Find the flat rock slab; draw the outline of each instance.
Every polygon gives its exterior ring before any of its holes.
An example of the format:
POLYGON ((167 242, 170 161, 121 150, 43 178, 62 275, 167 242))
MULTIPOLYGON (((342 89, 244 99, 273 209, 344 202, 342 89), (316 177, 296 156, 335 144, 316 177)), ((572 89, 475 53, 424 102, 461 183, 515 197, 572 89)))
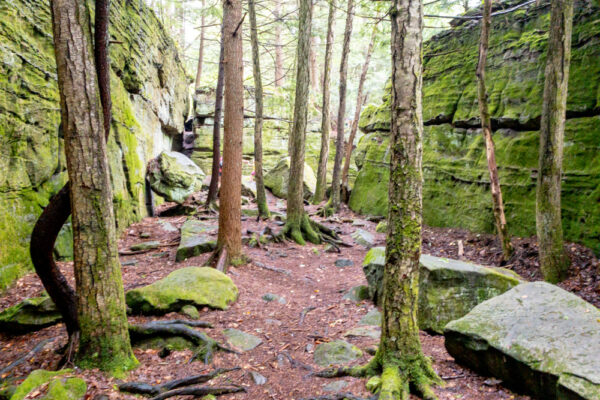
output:
POLYGON ((600 310, 576 296, 556 286, 542 282, 522 284, 503 294, 480 304, 464 317, 448 324, 445 330, 446 348, 457 361, 481 373, 499 378, 509 387, 545 400, 562 399, 600 400, 600 310))
POLYGON ((16 305, 8 308, 0 313, 0 332, 11 334, 23 334, 40 330, 49 326, 54 325, 62 321, 62 316, 49 296, 46 296, 27 299, 16 305))
POLYGON ((336 341, 319 344, 315 349, 313 357, 315 363, 321 366, 327 366, 337 364, 344 364, 356 360, 362 356, 362 351, 357 347, 345 341, 337 340, 336 341))
POLYGON ((142 242, 131 245, 130 248, 131 251, 143 251, 155 249, 159 247, 160 247, 160 242, 156 241, 144 241, 146 242, 142 242))
POLYGON ((10 400, 22 400, 32 398, 29 395, 35 396, 34 392, 43 386, 47 388, 46 393, 43 397, 34 397, 39 399, 54 400, 78 400, 83 399, 87 391, 87 384, 83 379, 69 376, 72 370, 68 369, 57 371, 34 370, 16 389, 10 400))
POLYGON ((380 311, 378 309, 374 308, 375 309, 371 309, 359 322, 359 325, 381 326, 382 319, 382 315, 380 311))
POLYGON ((352 260, 348 259, 337 259, 334 264, 335 264, 336 267, 340 268, 349 267, 354 265, 354 263, 352 260))
POLYGON ((351 236, 357 244, 364 246, 364 247, 369 249, 373 247, 375 239, 373 234, 365 230, 361 229, 357 229, 351 236))
MULTIPOLYGON (((517 274, 512 271, 502 268, 491 268, 471 263, 423 254, 420 259, 419 303, 418 316, 420 329, 442 334, 446 324, 465 315, 479 303, 504 293, 522 282, 517 274)), ((363 269, 369 285, 369 294, 376 304, 381 304, 383 273, 385 261, 385 247, 374 247, 366 255, 363 264, 363 269)))
POLYGON ((255 348, 261 344, 262 340, 258 337, 254 335, 232 328, 228 328, 223 331, 223 333, 226 338, 228 343, 232 346, 242 351, 249 351, 255 348))
POLYGON ((176 261, 182 261, 188 258, 194 257, 201 254, 213 251, 216 247, 216 239, 208 233, 215 229, 215 226, 195 219, 189 219, 181 226, 181 238, 179 246, 176 253, 176 261))
POLYGON ((381 335, 381 329, 377 326, 360 326, 351 329, 343 334, 346 337, 368 337, 374 339, 379 339, 381 335))
POLYGON ((368 287, 364 285, 360 285, 351 288, 344 294, 343 299, 359 302, 359 301, 366 300, 370 298, 369 296, 368 287))
POLYGON ((226 309, 228 305, 236 300, 238 295, 238 289, 229 277, 216 269, 207 267, 186 267, 172 272, 166 277, 147 286, 131 290, 126 293, 126 302, 134 314, 153 314, 158 315, 181 310, 183 306, 190 304, 199 307, 206 306, 217 309, 226 309))
POLYGON ((346 381, 342 380, 338 380, 330 383, 323 386, 323 390, 329 392, 339 392, 348 386, 350 384, 346 381))

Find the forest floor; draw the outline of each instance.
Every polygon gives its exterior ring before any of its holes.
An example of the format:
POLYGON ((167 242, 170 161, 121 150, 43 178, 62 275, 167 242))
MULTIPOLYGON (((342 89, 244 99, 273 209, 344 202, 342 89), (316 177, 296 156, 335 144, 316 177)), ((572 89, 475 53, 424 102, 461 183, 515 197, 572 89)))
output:
MULTIPOLYGON (((254 349, 240 354, 218 352, 209 366, 197 361, 188 363, 193 354, 190 350, 176 351, 162 359, 158 350, 134 350, 141 365, 127 376, 126 381, 142 381, 155 384, 204 372, 217 368, 242 367, 211 382, 242 384, 248 392, 220 396, 225 399, 270 399, 285 400, 309 398, 330 394, 323 387, 334 380, 314 377, 310 374, 320 369, 313 361, 313 351, 318 343, 339 339, 347 340, 363 350, 378 345, 375 339, 342 336, 346 331, 357 326, 359 320, 374 306, 368 301, 356 302, 342 299, 344 293, 351 287, 366 283, 361 266, 367 249, 358 245, 342 249, 340 254, 324 252, 324 245, 299 246, 290 242, 269 244, 260 248, 245 247, 244 251, 251 261, 246 265, 229 269, 228 273, 239 289, 239 299, 226 311, 200 309, 200 319, 211 322, 215 327, 204 331, 217 340, 224 341, 223 328, 236 328, 260 337, 263 343, 254 349), (274 301, 267 303, 261 298, 267 292, 286 298, 286 305, 274 301), (251 378, 250 371, 256 371, 268 379, 264 385, 256 385, 251 378), (352 260, 353 266, 339 268, 333 264, 340 258, 352 260), (263 266, 287 270, 287 274, 267 269, 263 266)), ((176 269, 188 266, 200 266, 209 258, 207 254, 176 263, 174 242, 179 240, 179 231, 169 232, 163 229, 166 220, 179 229, 187 217, 175 216, 145 219, 125 230, 119 243, 120 250, 127 250, 132 244, 146 240, 157 240, 167 245, 145 253, 121 257, 125 290, 152 283, 176 269), (140 239, 141 233, 150 234, 149 239, 140 239)), ((445 387, 435 389, 440 399, 486 400, 507 399, 529 399, 505 389, 498 380, 479 375, 458 365, 445 349, 443 336, 432 336, 422 331, 421 336, 424 352, 433 359, 435 369, 446 383, 445 387)), ((422 252, 450 258, 459 258, 458 242, 462 241, 464 259, 487 265, 497 265, 500 250, 492 235, 481 235, 453 229, 424 228, 422 252)), ((54 369, 60 357, 54 351, 67 342, 63 324, 22 336, 0 336, 0 369, 20 357, 45 338, 57 338, 44 349, 12 371, 15 377, 25 377, 32 369, 54 369)), ((598 261, 590 250, 570 243, 568 247, 573 261, 570 278, 560 285, 596 305, 600 306, 600 279, 597 275, 598 261)), ((519 239, 513 241, 517 251, 512 262, 504 266, 514 270, 527 280, 536 280, 540 278, 535 238, 519 239)), ((84 378, 88 384, 88 400, 102 393, 110 399, 140 399, 116 390, 117 379, 107 377, 96 370, 75 370, 75 374, 84 378)), ((359 228, 374 232, 378 246, 385 245, 385 234, 375 233, 376 224, 344 209, 335 221, 324 222, 338 229, 344 242, 353 243, 350 234, 359 228)), ((43 288, 36 276, 30 273, 0 297, 0 310, 41 293, 43 288)), ((341 391, 368 398, 364 379, 336 378, 349 384, 341 391)), ((243 231, 259 231, 267 224, 276 230, 280 228, 275 221, 263 222, 249 217, 243 219, 243 231)), ((183 318, 176 313, 160 317, 130 317, 131 323, 158 319, 183 318)), ((73 284, 72 263, 61 263, 61 269, 73 284)), ((270 209, 285 212, 283 201, 270 198, 270 209)), ((355 364, 366 363, 370 356, 366 352, 355 364)), ((312 206, 308 210, 313 213, 316 207, 312 206)))

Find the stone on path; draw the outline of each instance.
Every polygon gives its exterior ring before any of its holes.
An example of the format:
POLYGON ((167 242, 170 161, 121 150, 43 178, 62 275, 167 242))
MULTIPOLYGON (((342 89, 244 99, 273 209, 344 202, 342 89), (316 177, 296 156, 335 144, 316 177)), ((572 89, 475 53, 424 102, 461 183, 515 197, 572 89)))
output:
POLYGON ((193 161, 182 153, 171 151, 163 151, 159 156, 149 162, 147 168, 147 175, 150 185, 154 192, 162 196, 168 201, 172 201, 181 204, 185 201, 187 197, 193 193, 201 190, 203 181, 206 175, 193 161))
POLYGON ((16 305, 8 308, 0 313, 0 332, 11 334, 22 334, 37 331, 56 324, 62 321, 62 316, 49 296, 46 296, 27 299, 16 305))
POLYGON ((357 229, 351 236, 357 244, 361 245, 368 249, 373 248, 375 239, 373 234, 365 230, 361 229, 357 229))
POLYGON ((536 282, 522 284, 501 295, 480 304, 464 317, 448 324, 445 330, 445 341, 448 351, 458 362, 484 374, 495 376, 514 389, 544 400, 563 399, 600 400, 600 310, 575 295, 548 283, 536 282))
POLYGON ((131 245, 130 248, 131 251, 145 251, 155 249, 159 247, 160 247, 160 242, 156 241, 145 241, 147 242, 142 242, 131 245))
MULTIPOLYGON (((460 318, 466 314, 479 303, 503 293, 521 283, 519 276, 512 271, 502 268, 492 268, 466 262, 431 256, 423 254, 420 261, 419 304, 419 328, 442 334, 445 325, 450 321, 460 318)), ((385 247, 375 247, 370 250, 365 257, 363 264, 363 270, 369 285, 369 294, 376 304, 381 304, 383 272, 385 261, 385 247)))
POLYGON ((228 328, 223 331, 223 334, 226 338, 228 343, 235 348, 245 352, 253 349, 260 345, 262 341, 259 337, 233 328, 228 328))
POLYGON ((357 347, 345 341, 339 340, 320 344, 314 350, 313 358, 315 363, 321 366, 327 366, 335 364, 344 364, 356 360, 362 356, 362 351, 357 347))
POLYGON ((354 262, 352 260, 346 259, 337 259, 335 262, 335 266, 340 268, 352 266, 354 265, 354 262))
MULTIPOLYGON (((280 161, 277 165, 267 172, 264 177, 264 184, 266 188, 270 189, 275 196, 281 198, 287 198, 287 193, 289 177, 289 172, 290 158, 286 157, 280 161)), ((304 178, 303 182, 304 198, 308 198, 314 194, 316 187, 316 177, 311 167, 305 163, 304 166, 304 178)))
POLYGON ((287 300, 283 297, 275 294, 269 293, 267 293, 262 296, 262 299, 267 302, 277 301, 280 304, 286 304, 287 300))
POLYGON ((181 226, 181 240, 176 255, 176 261, 182 261, 188 258, 194 257, 201 254, 213 251, 216 247, 216 239, 208 233, 214 230, 216 226, 194 219, 189 219, 181 226))
POLYGON ((366 300, 370 298, 369 296, 368 287, 364 285, 361 285, 353 287, 344 294, 343 299, 345 299, 358 302, 364 300, 366 300))
POLYGON ((323 390, 329 392, 339 392, 348 386, 349 382, 342 380, 337 380, 323 386, 323 390))
POLYGON ((169 312, 178 311, 184 306, 190 304, 199 307, 206 306, 217 309, 225 309, 238 298, 238 289, 229 277, 216 269, 207 267, 188 267, 173 271, 166 277, 147 286, 130 290, 126 294, 126 302, 134 314, 164 314, 169 312))
POLYGON ((376 308, 372 308, 359 322, 359 325, 363 325, 380 326, 381 324, 382 319, 382 315, 380 311, 376 308))
POLYGON ((262 375, 259 373, 254 371, 250 371, 250 374, 254 383, 257 385, 263 385, 267 382, 267 378, 262 375))
POLYGON ((349 337, 368 337, 374 339, 379 339, 381 335, 381 331, 379 327, 371 325, 369 326, 361 326, 353 328, 344 333, 344 336, 349 337))

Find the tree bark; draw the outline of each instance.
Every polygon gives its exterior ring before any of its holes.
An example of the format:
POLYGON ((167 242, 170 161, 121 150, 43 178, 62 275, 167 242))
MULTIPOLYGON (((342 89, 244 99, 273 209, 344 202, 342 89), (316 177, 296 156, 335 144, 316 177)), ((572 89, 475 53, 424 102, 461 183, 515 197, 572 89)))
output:
POLYGON ((303 183, 305 148, 305 142, 310 84, 309 58, 312 12, 312 0, 299 0, 299 26, 297 52, 296 86, 292 129, 290 133, 290 164, 287 205, 287 220, 283 232, 288 235, 299 244, 305 244, 305 238, 314 243, 320 243, 320 237, 314 230, 304 209, 303 200, 303 183))
POLYGON ((479 51, 479 60, 476 72, 478 84, 478 101, 481 118, 482 129, 486 145, 486 153, 490 178, 490 185, 492 197, 494 218, 498 235, 502 248, 504 261, 511 257, 513 250, 508 232, 504 210, 502 195, 495 156, 495 149, 492 135, 491 120, 488 108, 487 99, 487 93, 485 83, 485 69, 489 44, 489 34, 491 22, 491 18, 492 0, 484 0, 484 8, 481 23, 481 33, 479 51))
POLYGON ((317 58, 317 41, 315 36, 311 36, 310 43, 310 77, 311 87, 314 93, 318 90, 317 58))
POLYGON ((242 47, 242 5, 241 0, 224 0, 224 51, 225 93, 224 138, 222 174, 223 178, 219 196, 220 203, 219 214, 218 249, 227 251, 228 263, 239 264, 242 260, 241 225, 241 187, 242 165, 243 120, 244 110, 242 47))
POLYGON ((213 129, 213 149, 212 162, 211 179, 207 196, 206 205, 209 206, 216 201, 219 185, 221 156, 220 131, 220 127, 223 103, 224 81, 225 72, 224 71, 224 20, 221 26, 221 36, 219 64, 217 83, 215 93, 215 107, 213 129))
POLYGON ((199 89, 201 85, 201 81, 203 66, 203 60, 205 40, 205 17, 204 13, 205 9, 205 0, 202 0, 201 4, 202 10, 201 22, 200 33, 199 52, 199 56, 197 66, 197 70, 195 82, 195 90, 199 89))
POLYGON ((559 282, 566 278, 570 262, 564 250, 561 214, 561 185, 565 122, 571 50, 571 41, 573 10, 573 0, 551 0, 551 16, 547 60, 545 72, 545 82, 540 134, 539 167, 537 184, 536 223, 539 246, 540 266, 545 280, 554 283, 559 282))
POLYGON ((281 0, 275 0, 275 6, 274 13, 276 18, 275 29, 275 78, 274 83, 276 87, 280 87, 284 84, 283 61, 283 50, 281 37, 282 33, 281 24, 281 0))
POLYGON ((267 203, 263 177, 263 162, 262 137, 263 115, 263 92, 260 63, 259 47, 255 6, 255 0, 248 0, 249 14, 251 29, 251 41, 253 64, 253 71, 255 87, 255 109, 254 132, 254 157, 255 171, 254 178, 256 183, 258 212, 260 217, 268 219, 270 215, 267 203))
POLYGON ((116 228, 113 211, 111 187, 97 72, 94 64, 89 15, 85 2, 74 0, 53 0, 52 5, 54 40, 61 104, 61 115, 63 124, 67 167, 70 179, 70 198, 73 214, 74 269, 78 295, 77 306, 80 331, 80 339, 76 362, 84 368, 97 368, 115 373, 121 373, 137 365, 130 346, 120 265, 118 257, 116 228))
POLYGON ((323 88, 322 109, 321 134, 321 144, 317 174, 317 180, 315 193, 313 197, 313 203, 317 204, 324 200, 327 186, 327 166, 329 151, 330 130, 331 126, 330 113, 330 83, 331 65, 334 41, 336 0, 330 0, 328 20, 327 37, 322 84, 323 88))
POLYGON ((341 63, 340 68, 339 97, 339 103, 337 121, 336 152, 334 159, 332 178, 331 206, 336 213, 339 208, 340 202, 340 180, 341 164, 344 153, 344 125, 346 106, 347 74, 348 57, 350 49, 350 42, 351 38, 354 8, 354 0, 348 0, 348 4, 341 63))
POLYGON ((359 80, 359 84, 357 93, 356 108, 350 134, 346 148, 344 165, 342 172, 342 197, 345 202, 348 201, 349 186, 348 181, 348 176, 353 148, 353 144, 357 133, 360 114, 363 105, 366 100, 366 95, 363 96, 364 85, 368 70, 371 57, 373 52, 377 29, 377 25, 374 25, 369 44, 365 56, 365 62, 364 62, 359 80))

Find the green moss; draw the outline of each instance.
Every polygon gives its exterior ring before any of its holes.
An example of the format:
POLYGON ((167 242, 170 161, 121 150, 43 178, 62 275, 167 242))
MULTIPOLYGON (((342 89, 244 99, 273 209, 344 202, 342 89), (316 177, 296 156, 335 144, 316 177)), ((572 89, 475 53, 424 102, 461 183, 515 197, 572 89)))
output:
POLYGON ((87 391, 87 385, 83 379, 74 377, 69 377, 71 370, 52 371, 38 370, 34 370, 17 389, 9 400, 24 400, 30 392, 44 384, 49 383, 45 395, 39 399, 52 400, 78 400, 83 398, 87 391))
POLYGON ((7 308, 0 313, 0 331, 11 334, 17 334, 35 331, 57 324, 62 320, 62 316, 52 301, 47 295, 43 297, 39 297, 27 299, 17 305, 7 308))

